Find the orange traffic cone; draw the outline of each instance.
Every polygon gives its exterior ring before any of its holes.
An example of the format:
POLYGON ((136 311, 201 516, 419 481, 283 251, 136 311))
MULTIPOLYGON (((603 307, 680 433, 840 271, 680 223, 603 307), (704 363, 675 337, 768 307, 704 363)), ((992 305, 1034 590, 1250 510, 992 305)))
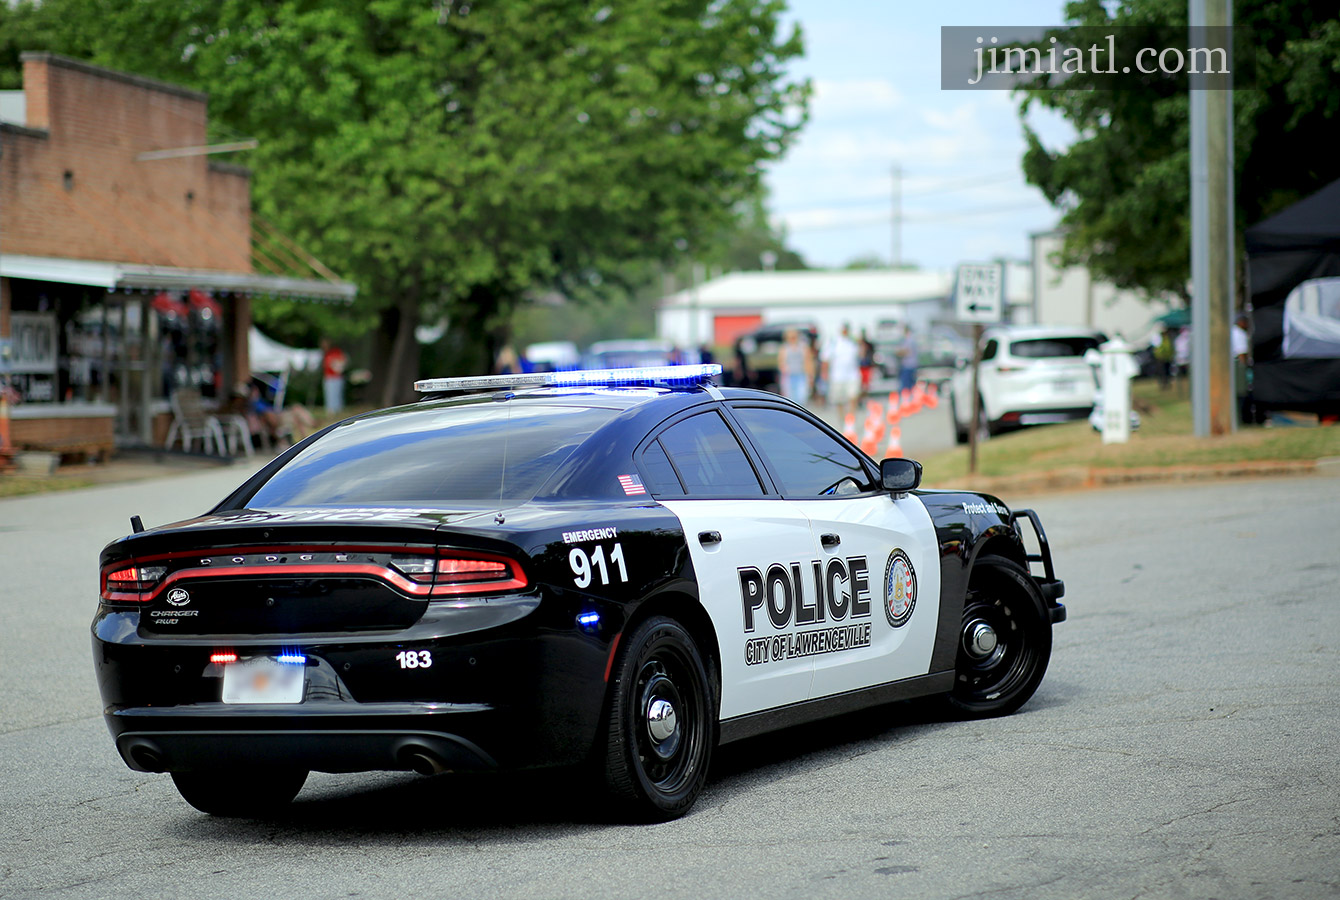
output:
POLYGON ((867 402, 867 414, 864 425, 860 446, 864 453, 873 456, 878 447, 878 443, 883 431, 883 411, 877 401, 867 402))
POLYGON ((887 420, 891 425, 897 423, 901 417, 899 398, 898 392, 894 391, 889 394, 887 420))
POLYGON ((856 430, 854 414, 848 413, 845 418, 842 434, 848 440, 854 444, 858 442, 859 436, 856 430))
POLYGON ((923 397, 924 406, 928 409, 936 409, 938 406, 938 393, 934 383, 927 382, 925 386, 923 397))
POLYGON ((910 416, 916 411, 913 406, 912 391, 908 389, 901 390, 900 405, 900 412, 903 417, 910 416))
POLYGON ((892 426, 889 430, 889 436, 884 458, 899 458, 903 456, 903 451, 901 445, 901 429, 897 426, 892 426))

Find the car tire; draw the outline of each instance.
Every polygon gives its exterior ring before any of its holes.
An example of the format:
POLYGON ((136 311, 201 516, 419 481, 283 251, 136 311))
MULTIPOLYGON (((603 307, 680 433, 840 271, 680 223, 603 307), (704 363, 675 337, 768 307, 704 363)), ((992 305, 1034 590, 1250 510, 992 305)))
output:
POLYGON ((703 787, 717 736, 717 692, 692 636, 680 625, 667 617, 653 616, 635 628, 621 649, 611 687, 612 694, 607 722, 604 771, 606 787, 619 817, 644 822, 671 820, 689 811, 703 787))
POLYGON ((205 770, 171 773, 174 784, 184 800, 198 810, 213 816, 255 818, 277 813, 291 803, 303 786, 308 776, 308 770, 246 768, 233 770, 205 770))
POLYGON ((1026 570, 1012 559, 987 554, 976 561, 971 574, 961 622, 954 688, 945 699, 951 711, 960 718, 983 718, 1013 713, 1033 695, 1047 670, 1052 646, 1051 619, 1042 595, 1026 570))
POLYGON ((984 400, 978 400, 979 412, 979 416, 977 425, 978 431, 978 442, 985 442, 998 435, 1000 430, 988 417, 984 400))
POLYGON ((967 425, 959 425, 959 418, 956 403, 951 392, 950 399, 950 408, 951 420, 954 431, 955 441, 957 445, 966 445, 969 441, 969 431, 967 425))

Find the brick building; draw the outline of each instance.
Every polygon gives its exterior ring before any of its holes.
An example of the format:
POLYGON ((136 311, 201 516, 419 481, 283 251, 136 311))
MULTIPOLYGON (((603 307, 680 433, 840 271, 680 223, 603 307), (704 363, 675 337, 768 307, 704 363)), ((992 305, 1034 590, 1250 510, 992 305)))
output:
POLYGON ((272 254, 258 253, 253 239, 249 170, 209 159, 206 94, 45 53, 23 54, 23 90, 0 92, 0 368, 12 381, 11 438, 15 446, 56 447, 98 443, 150 443, 161 438, 170 393, 182 387, 220 396, 251 373, 247 353, 253 295, 279 295, 348 301, 354 286, 327 277, 303 278, 254 271, 253 259, 278 272, 272 254))

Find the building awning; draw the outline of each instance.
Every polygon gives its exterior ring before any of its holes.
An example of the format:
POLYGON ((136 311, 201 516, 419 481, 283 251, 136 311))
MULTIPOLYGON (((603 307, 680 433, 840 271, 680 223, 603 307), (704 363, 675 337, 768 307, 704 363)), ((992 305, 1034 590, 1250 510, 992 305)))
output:
POLYGON ((187 290, 194 288, 219 293, 284 296, 292 298, 349 303, 357 293, 356 286, 347 282, 297 278, 244 272, 183 268, 73 259, 0 254, 0 277, 5 277, 100 287, 110 291, 123 290, 187 290))

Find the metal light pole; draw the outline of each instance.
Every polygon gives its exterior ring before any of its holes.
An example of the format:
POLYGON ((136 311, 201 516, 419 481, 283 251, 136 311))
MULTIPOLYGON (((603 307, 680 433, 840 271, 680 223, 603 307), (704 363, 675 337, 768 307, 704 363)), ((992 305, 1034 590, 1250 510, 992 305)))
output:
MULTIPOLYGON (((1192 273, 1191 362, 1193 420, 1196 437, 1231 433, 1236 426, 1230 345, 1231 310, 1234 302, 1235 266, 1232 136, 1232 75, 1190 75, 1192 273)), ((1232 21, 1231 0, 1188 0, 1192 45, 1214 46, 1215 40, 1232 21)), ((1232 69, 1231 41, 1224 40, 1223 45, 1232 69)))

